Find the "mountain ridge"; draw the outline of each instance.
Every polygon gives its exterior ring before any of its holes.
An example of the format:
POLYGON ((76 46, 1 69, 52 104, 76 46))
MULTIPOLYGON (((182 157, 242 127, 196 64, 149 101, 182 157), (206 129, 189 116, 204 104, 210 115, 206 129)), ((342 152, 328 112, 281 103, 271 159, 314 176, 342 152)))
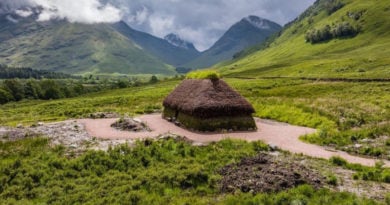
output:
POLYGON ((178 66, 196 57, 200 54, 194 47, 184 48, 173 45, 166 40, 159 38, 147 33, 140 31, 138 31, 132 28, 126 23, 124 21, 120 21, 120 22, 113 24, 112 23, 112 27, 125 36, 150 53, 157 57, 161 60, 171 65, 178 66))
POLYGON ((208 49, 206 51, 202 52, 201 56, 186 64, 183 66, 194 68, 203 68, 211 66, 221 61, 230 60, 234 55, 236 53, 250 46, 252 46, 262 42, 268 38, 268 37, 282 29, 280 25, 276 23, 266 19, 251 15, 242 19, 238 22, 233 25, 225 32, 223 36, 208 49), (256 25, 254 21, 256 21, 256 25))

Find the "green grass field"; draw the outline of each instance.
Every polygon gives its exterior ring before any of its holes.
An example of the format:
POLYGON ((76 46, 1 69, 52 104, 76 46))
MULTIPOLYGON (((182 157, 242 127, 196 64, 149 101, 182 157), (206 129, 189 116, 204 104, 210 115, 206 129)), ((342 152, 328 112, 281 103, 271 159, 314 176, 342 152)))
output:
MULTIPOLYGON (((265 144, 258 142, 249 143, 241 141, 226 140, 206 146, 193 146, 183 141, 170 139, 157 141, 138 142, 133 148, 124 145, 109 149, 107 152, 101 151, 89 151, 78 157, 73 158, 66 155, 65 148, 60 146, 50 148, 48 139, 38 138, 4 143, 0 141, 0 198, 1 204, 141 204, 273 204, 367 204, 384 204, 384 200, 376 202, 345 192, 336 192, 326 188, 317 189, 304 185, 277 193, 263 193, 257 194, 237 192, 233 194, 229 193, 219 193, 218 182, 221 177, 217 172, 225 165, 237 162, 242 158, 256 155, 260 151, 265 151, 269 148, 265 144)), ((321 162, 322 166, 333 166, 326 162, 321 162)))
MULTIPOLYGON (((274 79, 225 79, 231 86, 237 90, 252 103, 256 111, 255 116, 319 129, 318 134, 304 137, 306 141, 323 145, 328 145, 351 152, 364 155, 369 155, 384 158, 389 158, 390 147, 387 145, 385 136, 390 136, 389 124, 390 118, 390 82, 335 82, 300 80, 274 79), (346 146, 358 143, 365 145, 354 151, 346 146), (363 143, 367 139, 386 141, 371 144, 363 143)), ((81 97, 48 101, 24 101, 17 103, 10 103, 0 106, 0 124, 15 126, 19 124, 30 125, 42 121, 55 121, 86 117, 95 112, 115 112, 132 116, 139 114, 161 111, 163 99, 181 82, 172 80, 145 86, 114 90, 90 94, 81 97)))

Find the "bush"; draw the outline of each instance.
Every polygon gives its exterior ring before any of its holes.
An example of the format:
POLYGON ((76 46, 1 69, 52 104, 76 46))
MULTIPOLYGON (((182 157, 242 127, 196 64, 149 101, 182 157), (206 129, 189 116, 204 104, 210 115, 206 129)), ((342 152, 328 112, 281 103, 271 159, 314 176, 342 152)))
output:
POLYGON ((327 181, 328 184, 335 186, 338 184, 338 180, 336 176, 332 175, 330 176, 328 176, 327 181))
POLYGON ((336 156, 332 157, 331 157, 329 161, 333 164, 339 166, 345 166, 347 165, 347 161, 344 159, 340 157, 336 156))
POLYGON ((305 34, 305 40, 313 44, 319 43, 338 38, 342 38, 355 37, 360 31, 359 27, 351 25, 349 22, 344 22, 331 26, 327 25, 322 28, 318 29, 314 29, 309 31, 305 34))
POLYGON ((325 10, 326 9, 328 15, 330 15, 337 11, 343 7, 344 7, 345 4, 342 2, 338 0, 330 0, 330 2, 329 0, 325 6, 325 10))

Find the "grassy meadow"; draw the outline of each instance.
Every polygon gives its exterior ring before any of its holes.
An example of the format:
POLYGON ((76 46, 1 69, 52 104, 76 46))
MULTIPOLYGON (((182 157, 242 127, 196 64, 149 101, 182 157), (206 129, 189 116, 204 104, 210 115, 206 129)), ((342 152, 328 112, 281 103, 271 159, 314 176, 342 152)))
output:
MULTIPOLYGON (((303 80, 273 79, 243 79, 227 78, 226 81, 252 103, 256 111, 255 116, 319 129, 317 134, 302 138, 308 142, 331 146, 358 154, 386 158, 390 157, 389 135, 390 105, 390 82, 334 82, 303 80), (348 145, 363 144, 357 149, 348 145)), ((16 103, 10 103, 0 106, 0 124, 15 126, 19 124, 30 125, 42 121, 57 121, 69 119, 87 117, 94 112, 115 112, 125 115, 132 116, 145 113, 158 112, 162 111, 162 100, 181 82, 177 80, 169 80, 150 85, 105 91, 67 99, 45 101, 35 100, 29 100, 16 103)))
MULTIPOLYGON (((340 204, 384 204, 390 200, 390 196, 381 201, 376 201, 363 198, 347 192, 335 192, 327 188, 315 189, 307 185, 303 185, 277 193, 261 193, 257 194, 237 192, 233 193, 220 193, 218 181, 222 178, 217 172, 225 165, 237 162, 244 157, 251 157, 262 151, 268 151, 268 146, 260 142, 247 143, 242 141, 226 140, 205 146, 193 146, 184 141, 171 139, 139 142, 131 148, 125 144, 105 151, 89 151, 76 158, 66 155, 66 148, 61 146, 51 147, 48 140, 44 138, 32 138, 11 142, 0 142, 0 198, 1 204, 142 204, 291 204, 340 204)), ((333 175, 328 182, 330 186, 337 184, 337 179, 333 175)), ((321 166, 333 167, 330 163, 322 160, 321 166)), ((337 165, 349 166, 341 160, 335 160, 337 165)))

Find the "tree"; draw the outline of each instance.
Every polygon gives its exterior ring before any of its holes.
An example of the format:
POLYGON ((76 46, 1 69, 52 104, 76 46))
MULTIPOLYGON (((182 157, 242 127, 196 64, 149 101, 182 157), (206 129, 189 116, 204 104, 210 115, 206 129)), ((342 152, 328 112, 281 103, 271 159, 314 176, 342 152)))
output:
POLYGON ((13 100, 13 98, 11 94, 7 91, 1 88, 0 89, 0 104, 4 104, 13 100))
POLYGON ((43 98, 48 100, 49 99, 57 99, 62 98, 63 94, 60 89, 60 86, 53 80, 44 80, 41 82, 41 86, 43 90, 44 95, 43 98))
POLYGON ((24 87, 20 81, 19 79, 6 79, 3 84, 5 89, 13 96, 14 100, 19 101, 23 99, 24 97, 24 87))
POLYGON ((27 98, 38 99, 42 97, 43 96, 41 87, 40 86, 36 80, 33 80, 31 79, 27 81, 24 86, 25 97, 27 98))
POLYGON ((157 77, 154 75, 150 78, 149 83, 153 83, 151 84, 156 83, 159 81, 157 77))

